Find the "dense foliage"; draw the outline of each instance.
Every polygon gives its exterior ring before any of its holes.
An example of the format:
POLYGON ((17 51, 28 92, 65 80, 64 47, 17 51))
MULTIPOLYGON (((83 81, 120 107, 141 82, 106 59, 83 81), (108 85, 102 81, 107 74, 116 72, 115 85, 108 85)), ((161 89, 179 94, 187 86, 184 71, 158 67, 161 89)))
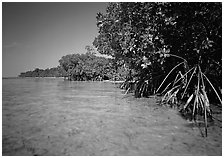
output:
POLYGON ((176 105, 184 100, 187 104, 183 107, 184 111, 190 111, 194 119, 196 114, 204 114, 205 121, 207 124, 207 115, 211 115, 209 103, 211 99, 220 101, 222 79, 221 81, 222 55, 222 3, 140 3, 131 3, 110 3, 107 8, 106 14, 97 13, 97 25, 99 34, 95 39, 93 43, 100 53, 112 56, 119 65, 123 65, 130 70, 129 77, 122 86, 128 90, 133 89, 136 97, 148 96, 153 94, 160 93, 164 95, 162 102, 176 105))
POLYGON ((110 79, 115 80, 124 80, 125 74, 124 76, 125 70, 121 68, 118 69, 115 65, 113 59, 97 56, 96 57, 95 52, 93 48, 89 46, 86 46, 87 53, 83 54, 71 54, 64 56, 59 60, 60 66, 60 67, 69 80, 83 81, 86 80, 106 80, 110 79))
MULTIPOLYGON (((125 66, 135 72, 134 79, 138 84, 137 89, 141 89, 142 84, 145 84, 144 93, 138 93, 137 97, 142 96, 146 96, 150 94, 154 94, 165 75, 177 64, 184 61, 187 62, 188 67, 180 67, 176 72, 180 71, 183 73, 196 64, 200 64, 202 70, 212 81, 215 84, 216 88, 221 88, 221 12, 221 3, 110 3, 106 10, 106 14, 98 13, 97 16, 97 24, 99 31, 99 35, 95 39, 93 43, 97 48, 100 53, 110 55, 119 63, 125 66)), ((165 82, 168 83, 177 75, 174 74, 165 82)), ((161 89, 165 88, 166 84, 165 83, 161 89)))

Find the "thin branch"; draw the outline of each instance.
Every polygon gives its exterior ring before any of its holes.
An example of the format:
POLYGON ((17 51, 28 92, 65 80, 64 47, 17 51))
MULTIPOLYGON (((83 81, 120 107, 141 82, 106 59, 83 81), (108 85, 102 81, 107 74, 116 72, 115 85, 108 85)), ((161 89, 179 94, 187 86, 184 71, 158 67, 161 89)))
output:
POLYGON ((160 93, 163 94, 171 84, 170 82, 165 89, 160 93))
POLYGON ((192 78, 194 73, 195 73, 195 71, 197 67, 196 66, 192 74, 186 87, 181 98, 182 100, 183 98, 183 97, 187 89, 192 78))
POLYGON ((165 81, 174 69, 181 65, 182 64, 186 62, 182 62, 180 63, 173 68, 168 74, 163 81, 159 87, 156 91, 157 94, 158 91, 161 87, 165 81))
POLYGON ((125 96, 127 94, 131 87, 129 87, 125 93, 125 96))
POLYGON ((172 54, 168 54, 171 56, 176 57, 183 60, 187 63, 187 60, 179 56, 172 54))
POLYGON ((180 71, 179 72, 176 77, 174 81, 173 86, 176 84, 176 81, 179 75, 181 76, 180 79, 181 77, 182 79, 182 75, 180 71))
POLYGON ((192 68, 187 72, 180 78, 174 83, 176 83, 189 73, 189 72, 193 70, 194 67, 192 68))
POLYGON ((221 104, 222 104, 222 101, 219 96, 217 92, 212 84, 209 80, 204 73, 202 73, 203 75, 211 86, 216 94, 221 104))

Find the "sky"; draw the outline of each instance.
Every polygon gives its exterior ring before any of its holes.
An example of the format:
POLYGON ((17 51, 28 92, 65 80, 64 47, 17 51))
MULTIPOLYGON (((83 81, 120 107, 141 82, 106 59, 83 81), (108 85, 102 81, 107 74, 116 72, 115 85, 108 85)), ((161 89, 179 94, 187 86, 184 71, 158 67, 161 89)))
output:
POLYGON ((25 2, 4 2, 2 5, 2 77, 17 77, 21 72, 25 72, 37 68, 45 69, 55 67, 59 65, 59 59, 67 54, 80 53, 86 53, 85 46, 91 45, 98 33, 96 25, 96 14, 99 12, 105 13, 107 3, 99 2, 66 2, 68 3, 52 2, 47 3, 45 2, 25 2))

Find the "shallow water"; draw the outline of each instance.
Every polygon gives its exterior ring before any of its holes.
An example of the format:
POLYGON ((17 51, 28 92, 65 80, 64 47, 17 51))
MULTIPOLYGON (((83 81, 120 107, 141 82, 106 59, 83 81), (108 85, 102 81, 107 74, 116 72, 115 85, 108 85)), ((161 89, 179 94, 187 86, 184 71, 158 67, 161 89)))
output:
POLYGON ((106 156, 113 155, 221 155, 222 151, 221 142, 221 129, 216 127, 208 129, 210 137, 205 139, 201 137, 200 130, 195 126, 190 127, 185 125, 189 123, 180 117, 175 110, 157 106, 155 98, 146 98, 136 99, 130 94, 126 95, 118 88, 116 84, 108 82, 71 82, 53 78, 27 78, 23 79, 3 79, 2 124, 2 155, 102 155, 106 156))
POLYGON ((83 100, 83 98, 107 97, 114 97, 114 94, 120 90, 115 87, 114 89, 115 85, 110 83, 96 82, 73 82, 65 81, 62 79, 40 78, 28 78, 26 79, 3 79, 3 107, 7 106, 11 106, 25 104, 38 104, 38 102, 42 102, 42 104, 48 103, 53 104, 58 104, 62 105, 77 102, 83 101, 88 103, 88 100, 83 100))

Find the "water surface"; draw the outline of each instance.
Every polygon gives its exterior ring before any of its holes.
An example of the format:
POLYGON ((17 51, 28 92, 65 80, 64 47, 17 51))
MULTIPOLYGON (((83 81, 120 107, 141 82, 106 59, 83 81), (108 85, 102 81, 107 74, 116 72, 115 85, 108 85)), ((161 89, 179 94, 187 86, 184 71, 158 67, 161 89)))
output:
POLYGON ((221 129, 216 127, 209 129, 209 137, 205 139, 201 136, 200 130, 195 126, 190 128, 185 125, 189 123, 178 115, 176 110, 158 106, 155 98, 147 98, 135 99, 131 94, 125 95, 114 83, 104 82, 71 82, 53 78, 28 78, 20 79, 3 79, 2 84, 2 151, 2 155, 48 155, 52 156, 81 155, 102 155, 106 156, 115 155, 156 155, 221 155, 222 152, 221 129))

